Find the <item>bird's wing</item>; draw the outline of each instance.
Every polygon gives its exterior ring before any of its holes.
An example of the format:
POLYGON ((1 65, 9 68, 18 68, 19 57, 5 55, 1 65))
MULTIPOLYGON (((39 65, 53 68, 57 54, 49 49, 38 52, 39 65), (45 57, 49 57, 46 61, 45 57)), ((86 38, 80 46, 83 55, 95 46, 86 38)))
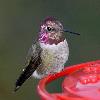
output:
POLYGON ((34 61, 32 62, 37 61, 40 56, 42 50, 40 46, 39 42, 34 41, 31 47, 30 49, 29 47, 29 50, 25 60, 25 66, 28 66, 30 62, 30 61, 34 61))
POLYGON ((24 68, 22 73, 17 80, 16 83, 15 91, 18 90, 21 85, 28 79, 37 68, 41 63, 41 57, 40 57, 42 49, 41 48, 38 42, 34 42, 32 45, 32 46, 29 50, 28 54, 26 58, 27 59, 27 63, 25 69, 24 68))

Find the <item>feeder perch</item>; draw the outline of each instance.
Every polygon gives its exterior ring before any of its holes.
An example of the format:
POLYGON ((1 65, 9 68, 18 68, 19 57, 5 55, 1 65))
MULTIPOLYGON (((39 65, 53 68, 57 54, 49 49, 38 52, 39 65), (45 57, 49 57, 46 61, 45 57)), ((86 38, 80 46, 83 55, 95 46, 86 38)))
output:
POLYGON ((38 83, 37 90, 39 95, 41 99, 42 100, 100 100, 100 60, 96 60, 98 61, 95 61, 79 64, 67 67, 65 67, 65 69, 61 72, 51 75, 48 76, 40 80, 39 85, 38 83), (65 76, 65 78, 63 82, 62 83, 62 93, 51 93, 47 92, 46 88, 46 84, 47 85, 54 80, 58 79, 58 78, 62 77, 65 76))

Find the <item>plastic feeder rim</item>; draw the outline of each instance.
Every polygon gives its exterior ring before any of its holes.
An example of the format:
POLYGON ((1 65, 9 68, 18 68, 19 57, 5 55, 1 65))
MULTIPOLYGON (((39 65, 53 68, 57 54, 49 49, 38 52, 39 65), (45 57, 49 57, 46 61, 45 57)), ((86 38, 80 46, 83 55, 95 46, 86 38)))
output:
POLYGON ((65 69, 61 72, 51 75, 48 76, 40 80, 40 81, 37 87, 38 94, 40 95, 41 99, 42 100, 100 100, 100 60, 96 60, 98 61, 95 61, 79 64, 67 67, 65 67, 65 69), (67 76, 66 77, 63 82, 62 85, 62 93, 51 93, 51 94, 47 92, 46 87, 46 85, 53 81, 54 80, 55 80, 63 76, 67 76))

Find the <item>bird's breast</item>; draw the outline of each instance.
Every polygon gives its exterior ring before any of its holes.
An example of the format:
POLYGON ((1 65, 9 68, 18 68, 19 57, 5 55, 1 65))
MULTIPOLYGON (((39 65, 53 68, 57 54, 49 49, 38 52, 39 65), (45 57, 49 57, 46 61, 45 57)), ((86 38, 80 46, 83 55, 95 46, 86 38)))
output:
POLYGON ((45 68, 46 69, 48 70, 53 69, 53 71, 57 69, 55 68, 58 67, 59 69, 59 67, 64 65, 68 58, 69 52, 69 50, 68 45, 66 40, 65 40, 61 42, 56 45, 57 44, 51 44, 53 45, 47 44, 45 44, 41 43, 40 45, 43 51, 42 50, 41 57, 43 65, 45 68))
POLYGON ((66 40, 63 41, 56 45, 56 44, 51 45, 49 44, 40 43, 41 49, 42 47, 41 58, 42 62, 40 66, 38 68, 33 74, 34 77, 38 78, 42 78, 46 75, 49 74, 53 74, 53 73, 61 71, 64 67, 64 65, 68 59, 69 54, 69 50, 68 45, 66 40))

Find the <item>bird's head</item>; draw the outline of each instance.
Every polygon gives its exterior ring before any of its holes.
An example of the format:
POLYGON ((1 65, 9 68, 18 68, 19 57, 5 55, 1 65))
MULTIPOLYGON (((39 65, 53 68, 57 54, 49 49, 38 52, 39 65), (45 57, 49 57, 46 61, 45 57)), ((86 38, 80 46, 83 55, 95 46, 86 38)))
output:
POLYGON ((46 18, 42 23, 40 27, 39 37, 39 41, 43 43, 50 44, 56 44, 64 40, 63 31, 62 32, 63 28, 63 27, 61 23, 62 22, 60 22, 54 18, 52 17, 48 17, 50 18, 46 18))
POLYGON ((42 23, 40 27, 39 37, 39 41, 42 43, 49 44, 58 44, 58 43, 63 41, 65 39, 64 32, 69 32, 70 33, 80 35, 77 33, 66 30, 63 29, 63 24, 62 26, 61 22, 56 19, 52 17, 49 17, 45 19, 42 23))

